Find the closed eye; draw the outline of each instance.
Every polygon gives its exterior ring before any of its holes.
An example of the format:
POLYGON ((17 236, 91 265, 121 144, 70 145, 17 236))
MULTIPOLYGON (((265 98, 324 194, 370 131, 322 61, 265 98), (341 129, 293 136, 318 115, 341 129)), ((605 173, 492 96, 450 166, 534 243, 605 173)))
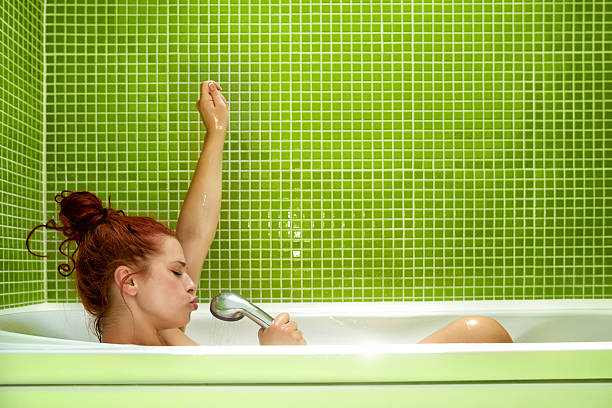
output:
POLYGON ((177 276, 182 276, 182 274, 183 273, 179 272, 172 270, 173 274, 177 276))

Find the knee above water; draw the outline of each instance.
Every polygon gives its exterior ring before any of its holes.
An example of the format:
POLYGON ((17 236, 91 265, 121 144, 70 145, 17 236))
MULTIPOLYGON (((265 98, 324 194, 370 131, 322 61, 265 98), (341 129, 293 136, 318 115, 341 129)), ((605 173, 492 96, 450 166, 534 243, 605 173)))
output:
POLYGON ((469 333, 471 334, 480 341, 489 342, 512 342, 511 337, 502 325, 493 318, 482 316, 470 316, 462 319, 469 333))

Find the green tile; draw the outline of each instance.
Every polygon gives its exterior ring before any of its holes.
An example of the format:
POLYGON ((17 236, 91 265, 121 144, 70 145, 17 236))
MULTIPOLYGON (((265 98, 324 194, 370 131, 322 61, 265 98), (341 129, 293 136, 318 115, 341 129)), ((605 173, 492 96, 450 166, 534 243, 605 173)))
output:
MULTIPOLYGON (((44 261, 29 254, 25 249, 25 239, 32 228, 43 221, 42 200, 43 168, 43 77, 44 73, 43 58, 43 1, 25 2, 10 2, 0 7, 0 97, 2 105, 0 112, 0 186, 0 223, 3 247, 0 265, 0 309, 44 302, 45 296, 44 261)), ((43 252, 44 234, 40 229, 31 241, 31 248, 38 253, 43 252)))
MULTIPOLYGON (((217 237, 205 262, 199 296, 208 299, 220 290, 239 290, 256 301, 451 300, 569 298, 612 298, 611 257, 605 250, 610 239, 608 194, 611 120, 606 113, 610 81, 605 56, 610 29, 602 20, 612 12, 606 4, 541 3, 497 4, 355 2, 310 4, 290 2, 272 10, 257 4, 186 4, 176 1, 158 5, 68 5, 54 0, 28 9, 18 5, 0 7, 6 22, 16 15, 25 20, 2 29, 2 100, 19 101, 2 112, 3 186, 9 224, 2 232, 15 263, 3 262, 4 278, 0 308, 44 300, 44 279, 36 274, 42 262, 22 253, 22 236, 42 218, 42 201, 49 219, 57 210, 52 196, 63 189, 87 189, 107 198, 130 214, 148 213, 174 225, 203 141, 203 127, 193 106, 200 81, 212 78, 221 83, 230 105, 230 124, 223 162, 223 204, 217 237), (46 71, 46 175, 42 170, 42 75, 46 71), (42 19, 46 20, 46 62, 42 67, 42 19), (20 38, 29 38, 28 47, 12 46, 20 38), (26 210, 17 215, 10 199, 26 210)), ((57 276, 59 236, 48 234, 47 296, 50 301, 77 301, 73 282, 57 276)), ((33 244, 43 250, 42 232, 33 244)))

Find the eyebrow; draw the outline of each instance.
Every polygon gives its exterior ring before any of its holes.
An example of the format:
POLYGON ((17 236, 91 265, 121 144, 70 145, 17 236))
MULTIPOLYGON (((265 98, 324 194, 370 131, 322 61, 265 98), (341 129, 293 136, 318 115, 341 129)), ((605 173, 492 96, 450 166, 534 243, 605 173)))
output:
POLYGON ((180 260, 175 260, 177 261, 173 261, 180 264, 184 267, 186 268, 187 264, 186 266, 186 263, 180 260))

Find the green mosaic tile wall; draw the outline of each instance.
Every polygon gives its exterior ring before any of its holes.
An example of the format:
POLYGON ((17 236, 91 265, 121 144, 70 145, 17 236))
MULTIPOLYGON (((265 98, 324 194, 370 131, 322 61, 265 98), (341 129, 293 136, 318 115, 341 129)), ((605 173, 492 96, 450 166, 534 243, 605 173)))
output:
MULTIPOLYGON (((256 301, 480 300, 487 299, 612 298, 611 242, 612 234, 612 3, 603 1, 358 1, 86 1, 48 1, 46 14, 47 120, 47 214, 58 210, 52 196, 63 189, 89 189, 131 214, 152 214, 173 227, 201 147, 205 129, 194 106, 201 81, 213 79, 221 84, 230 105, 230 127, 225 148, 222 214, 217 236, 204 267, 198 294, 205 300, 222 290, 236 290, 256 301)), ((47 263, 49 301, 76 300, 72 282, 56 275, 57 255, 47 263)), ((58 240, 49 235, 47 251, 56 255, 58 240)))
MULTIPOLYGON (((43 302, 45 297, 44 276, 44 261, 29 256, 24 247, 25 237, 30 229, 40 221, 43 214, 43 71, 43 1, 30 1, 9 0, 0 2, 0 234, 1 238, 0 277, 0 309, 43 302)), ((40 251, 43 250, 42 237, 37 237, 32 246, 40 251)))

